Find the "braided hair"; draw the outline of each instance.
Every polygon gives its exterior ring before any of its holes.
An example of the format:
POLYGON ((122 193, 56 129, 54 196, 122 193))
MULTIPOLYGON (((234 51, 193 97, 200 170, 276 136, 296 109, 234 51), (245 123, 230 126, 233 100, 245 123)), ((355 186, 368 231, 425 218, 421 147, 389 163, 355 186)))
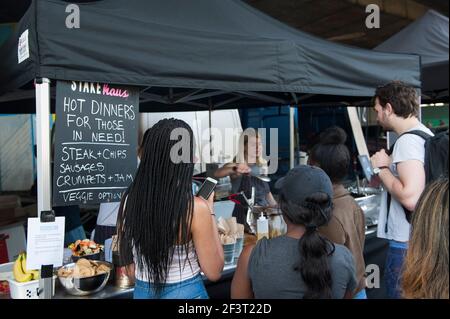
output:
POLYGON ((172 261, 175 246, 189 254, 190 231, 193 213, 192 179, 194 166, 193 161, 193 133, 188 124, 183 121, 175 119, 163 119, 149 129, 143 141, 140 165, 137 170, 134 180, 127 191, 127 197, 122 200, 126 202, 119 212, 118 236, 119 242, 119 251, 121 255, 127 255, 126 249, 133 247, 136 265, 141 271, 147 274, 148 280, 154 284, 156 294, 160 293, 166 281, 169 267, 172 261), (179 162, 173 160, 173 152, 180 144, 184 146, 176 154, 180 155, 180 151, 188 151, 188 160, 179 162), (176 129, 182 129, 189 137, 188 145, 186 140, 179 136, 171 136, 176 129))
POLYGON ((332 202, 328 195, 321 193, 315 193, 307 197, 304 203, 300 205, 292 202, 285 198, 283 194, 280 194, 279 202, 280 208, 285 218, 295 225, 304 225, 306 229, 304 235, 300 238, 298 247, 301 258, 293 270, 300 272, 303 280, 308 288, 303 299, 313 299, 332 298, 332 280, 328 257, 334 253, 335 248, 334 244, 317 232, 318 227, 327 224, 331 217, 332 211, 332 202))

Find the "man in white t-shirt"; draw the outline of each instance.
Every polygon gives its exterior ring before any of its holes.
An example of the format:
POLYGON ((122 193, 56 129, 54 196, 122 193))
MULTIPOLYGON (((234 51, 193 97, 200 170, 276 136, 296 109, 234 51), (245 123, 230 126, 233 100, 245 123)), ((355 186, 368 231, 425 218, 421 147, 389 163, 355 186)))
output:
POLYGON ((399 81, 394 81, 376 89, 374 100, 374 107, 377 114, 377 121, 386 131, 394 131, 399 137, 395 143, 392 154, 389 156, 384 149, 373 155, 371 160, 374 171, 378 176, 386 189, 382 196, 378 225, 378 237, 389 239, 389 246, 384 275, 388 298, 401 298, 400 285, 400 273, 407 248, 410 232, 410 225, 405 215, 414 210, 417 202, 425 186, 425 171, 424 167, 425 149, 425 140, 421 137, 411 134, 403 134, 409 131, 420 130, 430 135, 434 135, 428 128, 419 121, 419 100, 414 88, 410 87, 399 81))

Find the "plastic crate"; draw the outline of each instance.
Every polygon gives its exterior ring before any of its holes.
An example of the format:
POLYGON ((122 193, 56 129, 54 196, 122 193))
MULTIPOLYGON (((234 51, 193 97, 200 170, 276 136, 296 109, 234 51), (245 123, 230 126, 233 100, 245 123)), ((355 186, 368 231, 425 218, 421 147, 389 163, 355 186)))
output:
MULTIPOLYGON (((10 291, 10 295, 12 299, 39 299, 39 280, 35 280, 21 283, 14 280, 8 279, 10 291)), ((53 275, 53 296, 55 293, 55 284, 57 277, 53 275)))

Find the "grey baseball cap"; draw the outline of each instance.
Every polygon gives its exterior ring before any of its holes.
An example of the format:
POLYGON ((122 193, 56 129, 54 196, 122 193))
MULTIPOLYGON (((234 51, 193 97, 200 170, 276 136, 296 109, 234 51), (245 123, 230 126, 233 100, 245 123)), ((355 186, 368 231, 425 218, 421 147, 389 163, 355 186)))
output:
POLYGON ((304 203, 306 198, 315 193, 323 193, 328 195, 330 199, 330 203, 333 196, 333 189, 331 181, 327 174, 321 169, 317 167, 306 165, 300 165, 290 170, 287 174, 276 182, 275 186, 286 199, 292 202, 300 205, 304 203))

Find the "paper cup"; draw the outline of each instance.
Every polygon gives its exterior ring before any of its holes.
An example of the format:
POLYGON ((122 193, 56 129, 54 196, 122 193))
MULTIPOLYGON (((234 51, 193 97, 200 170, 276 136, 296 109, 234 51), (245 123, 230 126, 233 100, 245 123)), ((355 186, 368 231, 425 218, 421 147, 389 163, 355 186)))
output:
POLYGON ((223 244, 224 256, 224 264, 227 265, 229 264, 233 264, 234 260, 234 255, 235 243, 230 243, 232 244, 223 244))
POLYGON ((237 238, 236 241, 234 252, 234 258, 236 261, 239 257, 242 251, 243 247, 244 238, 242 236, 241 238, 237 238))

